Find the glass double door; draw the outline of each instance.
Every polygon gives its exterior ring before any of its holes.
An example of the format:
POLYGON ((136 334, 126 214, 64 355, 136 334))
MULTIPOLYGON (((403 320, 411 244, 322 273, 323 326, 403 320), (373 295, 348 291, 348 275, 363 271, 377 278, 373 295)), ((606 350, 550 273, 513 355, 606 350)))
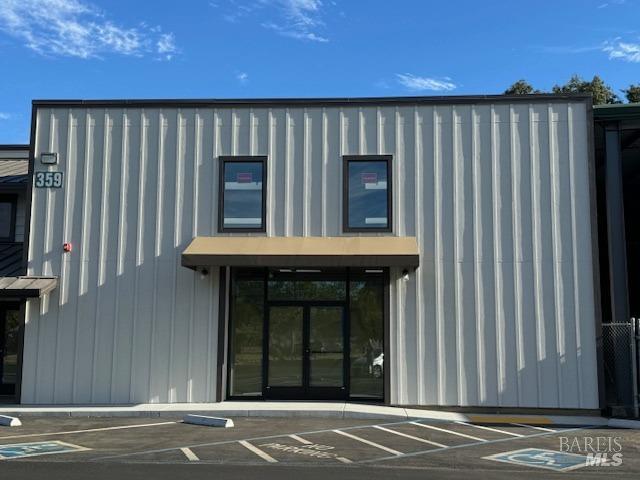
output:
POLYGON ((264 388, 264 397, 274 399, 346 399, 345 371, 346 361, 345 338, 348 338, 345 326, 345 309, 343 303, 321 303, 323 304, 287 302, 269 305, 267 324, 266 380, 264 388))

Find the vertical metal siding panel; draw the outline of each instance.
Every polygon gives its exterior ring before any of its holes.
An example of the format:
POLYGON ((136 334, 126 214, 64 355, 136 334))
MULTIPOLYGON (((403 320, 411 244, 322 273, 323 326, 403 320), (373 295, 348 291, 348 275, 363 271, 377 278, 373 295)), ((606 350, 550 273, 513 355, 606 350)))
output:
POLYGON ((240 109, 234 109, 234 119, 232 133, 233 143, 234 147, 232 151, 234 155, 251 155, 251 110, 246 108, 242 108, 240 109))
MULTIPOLYGON (((83 286, 86 282, 86 264, 83 258, 86 207, 83 202, 86 191, 85 187, 88 182, 87 170, 91 167, 87 165, 88 132, 87 113, 84 109, 73 110, 73 115, 75 142, 70 142, 74 151, 75 180, 73 184, 73 202, 69 199, 72 212, 72 218, 67 225, 68 240, 75 242, 76 252, 71 258, 66 274, 72 276, 69 282, 67 315, 72 315, 72 323, 67 338, 68 342, 65 347, 70 357, 67 375, 70 379, 69 403, 75 402, 77 387, 77 364, 79 344, 80 318, 83 286)), ((35 211, 31 219, 37 218, 35 211)))
MULTIPOLYGON (((37 373, 37 401, 42 402, 53 403, 54 399, 59 318, 59 289, 40 301, 40 319, 37 373)), ((43 274, 48 275, 60 271, 61 251, 53 246, 60 245, 60 239, 62 235, 62 223, 54 220, 53 214, 58 204, 62 205, 64 200, 63 189, 44 189, 46 214, 44 220, 42 270, 43 274)), ((50 114, 49 134, 47 150, 60 152, 58 164, 56 167, 42 166, 38 169, 45 171, 64 170, 67 163, 67 152, 66 135, 68 126, 68 110, 52 110, 50 114)))
POLYGON ((514 322, 515 302, 513 279, 513 252, 511 180, 510 135, 510 109, 508 105, 497 105, 493 107, 494 210, 495 208, 494 226, 496 247, 495 252, 497 301, 497 341, 499 376, 499 402, 501 406, 517 406, 518 396, 517 390, 516 343, 516 335, 514 322))
POLYGON ((479 388, 478 401, 480 405, 498 405, 498 378, 496 324, 496 305, 494 237, 493 192, 493 143, 492 139, 493 125, 493 109, 489 105, 475 107, 474 199, 475 215, 474 221, 475 233, 475 259, 477 267, 476 278, 477 297, 476 306, 478 351, 477 370, 479 388))
MULTIPOLYGON (((398 235, 416 236, 415 217, 415 194, 416 160, 415 156, 416 138, 415 109, 408 107, 404 107, 396 110, 396 162, 399 170, 398 181, 399 188, 395 197, 399 200, 398 235)), ((419 354, 415 340, 417 332, 417 284, 417 273, 410 271, 409 280, 404 282, 403 322, 404 326, 402 334, 402 347, 409 362, 404 362, 404 377, 406 397, 405 402, 413 405, 418 403, 418 386, 417 388, 419 354)))
POLYGON ((197 171, 196 175, 197 195, 195 199, 195 214, 196 229, 192 234, 206 236, 217 234, 217 227, 213 212, 217 212, 218 192, 218 161, 215 150, 216 136, 214 113, 212 109, 198 110, 197 116, 199 122, 195 133, 199 147, 199 157, 197 161, 197 171))
MULTIPOLYGON (((73 341, 75 337, 75 317, 77 301, 78 276, 71 273, 72 269, 79 269, 78 255, 66 255, 61 253, 62 259, 60 272, 59 291, 59 314, 55 344, 56 349, 53 402, 66 403, 72 403, 73 377, 67 373, 73 370, 73 341)), ((80 203, 75 201, 75 193, 81 191, 81 180, 79 186, 77 170, 77 113, 69 109, 68 113, 67 130, 64 139, 66 145, 64 162, 65 184, 62 194, 64 198, 62 206, 64 217, 62 224, 62 241, 66 242, 72 239, 71 233, 79 210, 80 203)))
POLYGON ((373 107, 364 107, 359 110, 359 132, 360 136, 359 145, 359 153, 365 155, 374 155, 378 153, 377 124, 377 109, 373 107))
POLYGON ((140 173, 139 166, 141 125, 139 110, 124 110, 122 118, 122 133, 119 213, 116 222, 118 226, 118 245, 116 279, 116 303, 117 327, 114 333, 114 347, 110 397, 110 401, 116 403, 126 403, 130 401, 131 381, 131 371, 134 367, 133 360, 135 314, 136 266, 136 242, 138 206, 137 204, 140 173))
POLYGON ((555 364, 555 326, 553 298, 554 293, 551 237, 550 226, 550 210, 549 143, 546 105, 533 105, 531 115, 533 122, 532 130, 534 135, 532 165, 532 209, 534 213, 534 268, 535 282, 538 370, 538 407, 558 407, 557 385, 553 379, 557 380, 557 372, 555 364))
POLYGON ((92 401, 92 391, 96 341, 98 289, 100 230, 100 199, 102 191, 104 136, 104 111, 97 110, 86 112, 86 140, 83 203, 83 229, 80 248, 80 254, 83 270, 81 274, 78 311, 78 323, 75 379, 77 388, 74 394, 74 403, 88 403, 92 401))
POLYGON ((531 169, 529 109, 527 105, 517 105, 512 107, 511 117, 512 181, 513 197, 515 284, 517 348, 518 386, 518 405, 535 407, 537 395, 537 381, 535 315, 533 264, 531 192, 531 169))
MULTIPOLYGON (((191 394, 190 401, 204 401, 209 398, 208 378, 212 367, 208 365, 210 350, 211 320, 212 310, 210 302, 212 294, 213 281, 218 275, 213 267, 205 277, 194 273, 193 314, 192 350, 190 354, 191 374, 189 380, 192 384, 190 388, 191 394)), ((211 211, 217 211, 218 194, 217 189, 218 164, 216 163, 217 149, 216 150, 218 132, 214 127, 215 123, 213 110, 204 110, 200 112, 202 125, 196 133, 197 141, 200 145, 199 152, 197 181, 198 187, 198 197, 194 199, 196 203, 195 207, 202 211, 201 216, 203 225, 199 224, 197 229, 201 232, 206 231, 206 235, 217 235, 217 226, 211 211)))
POLYGON ((273 140, 273 157, 270 161, 271 170, 273 173, 273 181, 271 185, 274 195, 273 209, 271 212, 274 218, 274 227, 272 232, 273 236, 285 236, 287 231, 286 222, 287 216, 285 208, 288 197, 287 189, 289 184, 287 179, 288 137, 288 115, 283 109, 274 109, 272 116, 273 140))
POLYGON ((436 244, 437 286, 438 330, 437 328, 439 360, 439 404, 455 405, 458 403, 457 360, 457 334, 455 320, 455 266, 454 241, 453 156, 452 106, 438 106, 435 110, 435 132, 437 144, 435 150, 437 154, 436 167, 435 194, 437 198, 436 213, 436 222, 438 233, 436 244))
POLYGON ((343 108, 342 122, 343 132, 343 155, 356 155, 360 153, 359 128, 359 113, 357 108, 343 108))
POLYGON ((289 231, 291 236, 303 236, 303 213, 305 206, 304 189, 306 180, 304 167, 305 157, 305 113, 303 109, 290 109, 290 132, 289 139, 290 143, 289 148, 290 154, 288 158, 289 164, 288 177, 290 181, 291 194, 286 208, 290 218, 290 229, 289 231))
POLYGON ((342 232, 342 184, 345 180, 342 176, 342 153, 340 141, 341 140, 340 113, 339 109, 331 108, 333 109, 326 109, 323 114, 324 120, 323 133, 324 137, 323 142, 324 173, 323 182, 323 189, 325 197, 325 207, 323 211, 323 220, 324 230, 323 234, 327 236, 339 236, 342 232))
POLYGON ((568 104, 560 104, 552 106, 554 143, 554 153, 552 167, 553 223, 554 245, 554 272, 556 283, 556 310, 558 345, 558 362, 560 402, 561 407, 579 404, 579 379, 577 363, 575 314, 572 242, 572 214, 571 205, 573 193, 571 188, 569 146, 568 104))
POLYGON ((96 320, 94 334, 95 341, 92 377, 92 402, 103 402, 110 400, 114 330, 117 317, 114 311, 114 304, 116 300, 115 284, 117 244, 117 227, 119 207, 121 148, 121 112, 117 110, 107 110, 104 114, 103 136, 104 142, 101 179, 99 240, 97 298, 95 316, 96 320))
MULTIPOLYGON (((35 403, 37 396, 37 371, 39 344, 39 333, 41 320, 40 315, 41 300, 27 300, 26 307, 24 350, 22 371, 22 385, 21 394, 23 403, 35 403)), ((43 236, 42 232, 44 223, 41 219, 44 211, 44 204, 45 200, 42 189, 33 188, 32 197, 30 227, 30 239, 28 249, 28 274, 40 273, 42 262, 41 257, 43 250, 40 246, 43 236)), ((35 157, 39 159, 39 153, 47 148, 49 129, 49 114, 47 109, 36 109, 36 126, 34 138, 35 157)))
POLYGON ((323 212, 324 205, 323 198, 323 139, 322 135, 323 129, 323 117, 322 110, 318 108, 308 110, 308 132, 307 136, 308 140, 307 149, 307 181, 308 191, 306 197, 307 207, 307 234, 313 236, 322 236, 323 212))
POLYGON ((588 148, 587 131, 594 127, 588 121, 585 104, 570 104, 570 124, 569 125, 572 144, 569 161, 572 196, 572 218, 575 304, 576 344, 579 380, 578 384, 581 390, 580 408, 598 408, 598 385, 597 372, 595 300, 594 295, 592 253, 590 198, 589 152, 588 148))
POLYGON ((132 402, 151 402, 151 382, 154 342, 156 266, 155 244, 156 240, 156 218, 161 210, 157 197, 159 162, 160 115, 156 110, 142 111, 143 128, 140 167, 141 172, 139 200, 137 262, 138 267, 136 324, 137 330, 134 343, 135 366, 132 381, 132 402))
POLYGON ((455 317, 457 336, 457 359, 458 405, 476 405, 478 388, 475 367, 477 352, 475 332, 474 266, 473 257, 473 196, 471 145, 471 107, 459 106, 454 109, 452 121, 453 153, 454 236, 455 274, 455 317))
POLYGON ((435 212, 435 196, 436 188, 434 178, 434 107, 420 107, 418 111, 421 120, 420 133, 421 154, 417 160, 421 168, 421 174, 417 180, 420 185, 421 196, 416 207, 416 217, 420 217, 421 228, 417 229, 417 234, 420 240, 421 258, 419 270, 420 282, 418 290, 422 297, 422 316, 419 320, 421 329, 419 343, 422 343, 422 354, 418 358, 422 360, 423 376, 417 380, 422 384, 423 395, 422 402, 427 405, 434 405, 438 403, 438 360, 436 302, 436 284, 435 241, 436 237, 435 212))

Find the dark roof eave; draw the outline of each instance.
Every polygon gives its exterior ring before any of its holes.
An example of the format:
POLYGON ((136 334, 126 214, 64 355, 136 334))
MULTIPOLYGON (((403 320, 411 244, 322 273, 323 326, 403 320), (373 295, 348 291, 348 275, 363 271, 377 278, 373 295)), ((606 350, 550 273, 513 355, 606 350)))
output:
POLYGON ((267 107, 298 106, 340 106, 387 105, 471 104, 537 102, 542 101, 555 102, 578 101, 590 101, 592 96, 583 94, 532 94, 528 95, 472 95, 450 96, 412 96, 390 97, 294 98, 200 99, 101 99, 93 100, 71 99, 37 99, 32 102, 35 107, 120 107, 124 108, 165 107, 248 107, 254 106, 267 107))

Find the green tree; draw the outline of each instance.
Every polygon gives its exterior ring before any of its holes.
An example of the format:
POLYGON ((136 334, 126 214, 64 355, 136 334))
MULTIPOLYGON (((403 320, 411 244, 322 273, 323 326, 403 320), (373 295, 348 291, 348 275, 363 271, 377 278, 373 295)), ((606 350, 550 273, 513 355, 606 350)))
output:
POLYGON ((640 103, 640 84, 638 84, 632 85, 634 84, 630 85, 628 89, 624 90, 622 90, 626 97, 628 102, 631 103, 640 103))
POLYGON ((514 83, 508 88, 503 92, 507 95, 524 95, 538 93, 542 93, 538 90, 537 90, 524 79, 520 79, 514 83))
POLYGON ((611 87, 606 84, 597 74, 591 81, 587 81, 575 74, 565 85, 555 85, 552 89, 553 93, 563 94, 572 93, 592 94, 594 105, 611 104, 622 103, 611 87))

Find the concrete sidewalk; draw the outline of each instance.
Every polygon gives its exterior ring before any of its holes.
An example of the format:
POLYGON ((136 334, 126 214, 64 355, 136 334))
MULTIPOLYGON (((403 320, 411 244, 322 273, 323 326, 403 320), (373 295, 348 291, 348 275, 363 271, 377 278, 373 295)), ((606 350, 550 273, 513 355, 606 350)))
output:
POLYGON ((436 422, 465 422, 479 424, 518 424, 580 426, 609 426, 621 428, 640 428, 640 422, 589 416, 486 414, 460 413, 443 411, 340 402, 237 402, 230 401, 218 403, 191 403, 112 405, 58 405, 54 406, 40 405, 4 405, 0 407, 0 415, 23 417, 29 416, 108 417, 141 417, 182 416, 188 414, 198 414, 231 417, 280 417, 389 419, 393 420, 414 419, 436 422))

